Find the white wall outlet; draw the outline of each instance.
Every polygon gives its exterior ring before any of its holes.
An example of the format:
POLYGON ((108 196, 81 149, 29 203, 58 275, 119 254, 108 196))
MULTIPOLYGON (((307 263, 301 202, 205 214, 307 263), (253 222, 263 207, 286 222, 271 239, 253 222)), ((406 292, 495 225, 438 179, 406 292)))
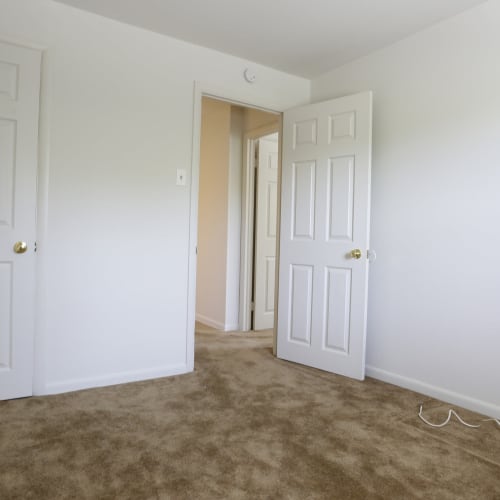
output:
POLYGON ((177 169, 176 184, 176 185, 181 186, 185 186, 186 184, 186 170, 184 169, 177 169))

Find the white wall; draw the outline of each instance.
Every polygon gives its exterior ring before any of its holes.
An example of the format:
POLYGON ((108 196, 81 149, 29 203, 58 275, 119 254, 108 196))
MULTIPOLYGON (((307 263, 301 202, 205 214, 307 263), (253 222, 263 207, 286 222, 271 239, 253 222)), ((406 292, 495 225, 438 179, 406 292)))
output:
POLYGON ((374 124, 372 210, 372 246, 379 254, 370 275, 367 353, 368 374, 500 417, 500 362, 500 267, 498 257, 500 245, 500 142, 500 2, 491 1, 399 43, 320 77, 312 82, 313 101, 319 101, 364 90, 374 90, 374 124))
POLYGON ((232 90, 246 101, 281 109, 308 101, 310 82, 253 64, 259 82, 249 86, 241 76, 248 62, 85 13, 47 0, 0 0, 0 39, 45 46, 43 70, 39 222, 39 281, 35 389, 37 393, 56 392, 188 371, 192 366, 188 304, 189 262, 196 242, 190 238, 191 187, 175 185, 177 167, 191 171, 193 132, 194 82, 203 82, 213 87, 232 90))

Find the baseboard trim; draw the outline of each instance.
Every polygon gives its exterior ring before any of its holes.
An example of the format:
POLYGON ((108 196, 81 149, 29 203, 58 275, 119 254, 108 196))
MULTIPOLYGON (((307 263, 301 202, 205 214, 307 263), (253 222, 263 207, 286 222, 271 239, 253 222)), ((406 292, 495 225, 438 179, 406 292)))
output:
POLYGON ((104 376, 75 379, 59 382, 47 383, 36 395, 43 395, 56 394, 80 390, 114 385, 147 380, 165 377, 187 373, 190 371, 185 363, 181 365, 173 365, 142 370, 123 372, 105 375, 104 376))
POLYGON ((367 365, 365 370, 367 376, 423 394, 446 402, 455 405, 495 418, 500 418, 500 406, 495 405, 484 401, 468 397, 468 396, 425 383, 418 380, 402 376, 395 373, 367 365))
POLYGON ((207 316, 197 313, 196 314, 196 321, 200 321, 199 322, 216 329, 219 330, 226 331, 225 324, 211 318, 207 316))

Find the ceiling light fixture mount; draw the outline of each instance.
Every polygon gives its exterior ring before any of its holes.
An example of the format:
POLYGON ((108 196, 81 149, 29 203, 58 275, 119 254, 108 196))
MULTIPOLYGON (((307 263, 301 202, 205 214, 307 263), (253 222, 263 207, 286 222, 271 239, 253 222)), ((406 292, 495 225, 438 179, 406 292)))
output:
POLYGON ((253 72, 248 68, 246 68, 243 73, 244 78, 247 82, 252 84, 255 83, 256 79, 256 76, 254 72, 253 72))

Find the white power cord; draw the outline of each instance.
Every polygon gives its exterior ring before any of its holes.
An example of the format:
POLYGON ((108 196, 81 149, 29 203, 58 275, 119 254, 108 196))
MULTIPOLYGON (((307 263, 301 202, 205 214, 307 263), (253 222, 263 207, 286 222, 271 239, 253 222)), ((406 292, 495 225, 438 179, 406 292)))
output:
MULTIPOLYGON (((449 410, 447 419, 443 423, 439 424, 434 424, 425 419, 422 414, 423 408, 423 404, 419 404, 419 411, 418 415, 420 419, 428 425, 437 428, 443 427, 449 423, 451 419, 452 415, 454 415, 460 423, 470 428, 477 428, 481 427, 481 424, 477 425, 470 424, 466 422, 452 409, 449 410)), ((482 422, 490 421, 494 421, 500 427, 500 420, 492 418, 487 419, 483 419, 482 422)))

